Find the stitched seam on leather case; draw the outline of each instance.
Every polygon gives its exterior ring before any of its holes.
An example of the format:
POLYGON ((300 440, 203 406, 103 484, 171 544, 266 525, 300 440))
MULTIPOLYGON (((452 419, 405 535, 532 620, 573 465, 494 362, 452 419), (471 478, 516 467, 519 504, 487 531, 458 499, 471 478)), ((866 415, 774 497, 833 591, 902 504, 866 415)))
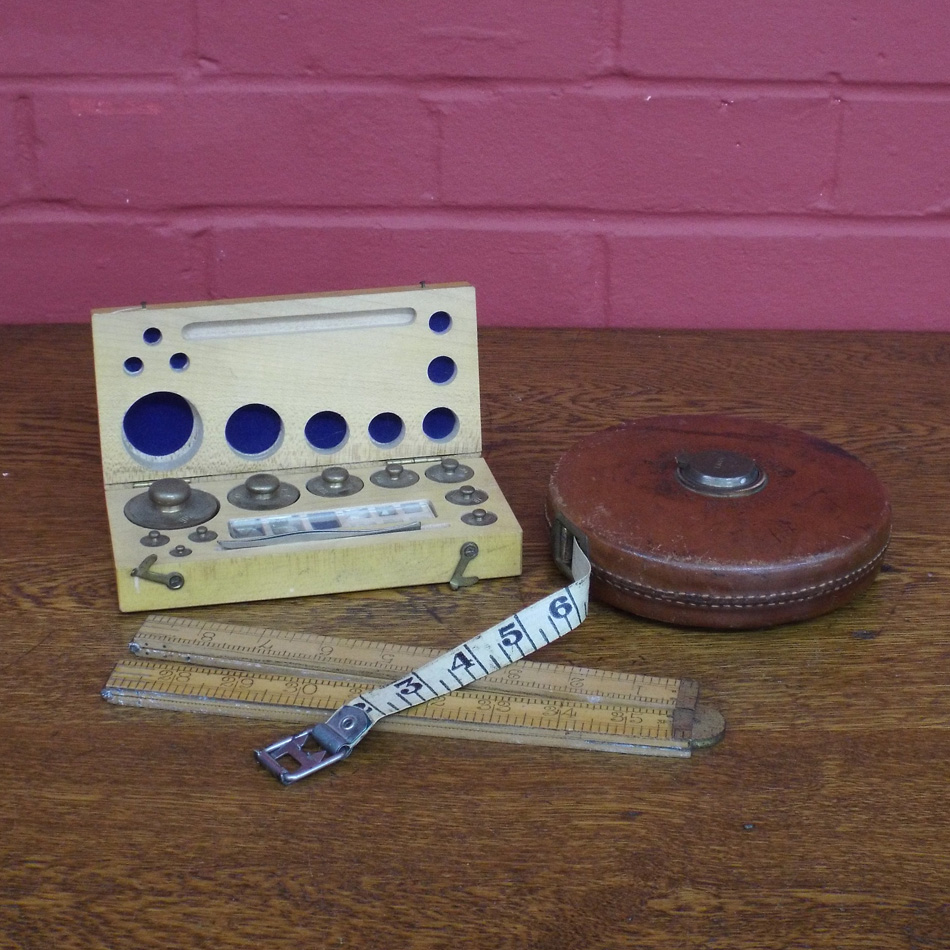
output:
POLYGON ((748 609, 797 603, 815 599, 843 589, 858 582, 876 569, 888 549, 886 543, 879 553, 867 564, 838 578, 796 590, 764 595, 739 595, 693 594, 683 591, 665 590, 627 582, 598 568, 592 570, 596 579, 625 593, 656 601, 682 606, 697 606, 718 609, 748 609))

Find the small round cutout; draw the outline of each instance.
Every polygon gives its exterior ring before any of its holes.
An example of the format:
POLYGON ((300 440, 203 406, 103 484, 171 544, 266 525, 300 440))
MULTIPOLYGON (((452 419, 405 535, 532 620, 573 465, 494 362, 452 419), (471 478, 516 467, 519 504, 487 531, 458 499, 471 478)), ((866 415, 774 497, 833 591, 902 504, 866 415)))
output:
POLYGON ((317 450, 327 452, 339 449, 346 440, 348 433, 348 424, 342 415, 333 411, 322 411, 312 415, 305 426, 305 436, 310 445, 317 450))
POLYGON ((189 357, 184 352, 179 352, 172 355, 169 360, 169 364, 174 371, 182 371, 188 368, 190 361, 189 357))
POLYGON ((129 357, 124 362, 123 367, 126 373, 130 375, 139 375, 143 370, 144 364, 141 358, 137 357, 129 357))
POLYGON ((247 404, 234 411, 229 418, 225 427, 225 438, 233 450, 244 457, 258 459, 269 455, 279 447, 283 433, 283 425, 280 415, 272 408, 263 404, 247 404))
POLYGON ((444 442, 453 438, 457 433, 459 427, 458 418, 452 410, 446 407, 438 407, 427 413, 423 420, 422 427, 426 436, 433 441, 444 442))
POLYGON ((149 345, 155 345, 162 341, 162 332, 156 327, 150 327, 145 330, 143 334, 143 341, 149 345))
POLYGON ((429 363, 427 371, 428 378, 434 383, 441 385, 451 382, 455 377, 457 373, 457 367, 455 361, 449 357, 444 355, 436 357, 429 363))
POLYGON ((381 446, 391 446, 401 439, 405 428, 403 420, 396 414, 391 412, 384 412, 375 416, 368 425, 368 432, 373 442, 381 446))
POLYGON ((441 334, 445 333, 451 328, 452 322, 452 318, 450 314, 444 311, 437 311, 430 316, 429 321, 429 327, 434 333, 441 334))
POLYGON ((167 470, 182 464, 193 456, 200 444, 201 430, 200 418, 194 407, 179 394, 165 391, 156 391, 143 396, 130 406, 123 417, 122 430, 127 450, 136 461, 153 469, 167 470))

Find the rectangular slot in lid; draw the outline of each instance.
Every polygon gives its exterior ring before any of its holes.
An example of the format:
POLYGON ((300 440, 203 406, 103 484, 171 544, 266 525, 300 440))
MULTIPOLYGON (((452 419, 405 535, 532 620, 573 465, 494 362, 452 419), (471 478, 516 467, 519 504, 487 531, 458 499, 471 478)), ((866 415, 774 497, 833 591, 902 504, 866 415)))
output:
POLYGON ((416 312, 411 308, 393 308, 389 309, 353 312, 319 313, 240 319, 211 320, 186 324, 182 329, 182 337, 186 340, 230 339, 244 337, 307 333, 318 331, 369 329, 409 325, 416 319, 416 312))

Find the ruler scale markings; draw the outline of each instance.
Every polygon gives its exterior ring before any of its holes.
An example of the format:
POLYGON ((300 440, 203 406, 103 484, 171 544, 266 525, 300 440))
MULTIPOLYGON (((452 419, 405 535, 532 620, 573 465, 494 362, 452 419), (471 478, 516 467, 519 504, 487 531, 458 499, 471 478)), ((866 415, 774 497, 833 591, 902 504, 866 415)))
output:
POLYGON ((567 595, 570 599, 573 606, 578 615, 582 620, 586 618, 586 604, 584 610, 582 610, 577 601, 570 587, 566 589, 567 595))
MULTIPOLYGON (((482 683, 482 688, 489 688, 493 680, 507 690, 513 688, 523 690, 536 688, 549 693, 554 685, 552 677, 566 690, 570 678, 583 677, 587 682, 569 691, 586 695, 597 694, 604 700, 625 701, 638 697, 659 704, 675 705, 678 681, 661 677, 604 670, 594 670, 521 660, 512 668, 493 674, 482 683), (515 684, 510 677, 527 673, 515 684)), ((192 640, 185 636, 173 639, 182 652, 191 654, 193 661, 206 663, 215 661, 216 657, 202 657, 198 651, 200 630, 209 622, 160 616, 148 618, 133 644, 133 653, 144 656, 171 656, 172 638, 167 635, 167 629, 174 618, 174 625, 196 633, 192 640)), ((402 671, 403 664, 394 664, 389 667, 379 661, 378 655, 382 648, 399 650, 406 657, 411 650, 423 656, 438 655, 438 651, 430 648, 383 644, 376 641, 344 639, 330 642, 338 649, 345 649, 347 653, 373 653, 377 658, 372 661, 357 655, 345 663, 348 672, 361 665, 395 675, 402 671)), ((282 651, 305 662, 314 662, 314 672, 328 672, 315 669, 320 649, 325 645, 321 641, 331 639, 312 634, 275 631, 272 635, 283 640, 292 639, 304 646, 298 651, 282 651)), ((236 652, 254 653, 253 647, 239 642, 230 642, 219 646, 221 660, 232 661, 236 652)), ((246 636, 250 628, 228 625, 237 637, 246 636)), ((403 665, 406 672, 411 669, 412 661, 406 660, 403 665)))
MULTIPOLYGON (((362 694, 333 713, 327 721, 314 726, 313 734, 323 751, 314 755, 302 753, 307 734, 289 736, 256 753, 258 760, 286 784, 325 767, 323 760, 332 745, 335 750, 326 764, 347 756, 377 720, 367 713, 367 706, 362 694), (282 766, 277 759, 290 754, 302 767, 293 773, 282 766)), ((410 691, 413 705, 426 700, 419 690, 406 685, 414 678, 444 668, 447 663, 454 661, 465 649, 485 671, 480 654, 500 669, 500 665, 491 653, 492 644, 497 641, 509 622, 504 622, 470 638, 454 653, 450 651, 430 661, 411 674, 408 680, 381 687, 369 694, 386 695, 397 689, 404 698, 410 691)), ((579 616, 576 624, 566 619, 574 608, 563 605, 570 600, 559 592, 525 609, 534 624, 543 616, 556 616, 566 620, 566 629, 562 631, 555 629, 555 635, 560 638, 584 619, 579 616)), ((572 586, 583 591, 586 602, 590 576, 590 563, 581 549, 575 544, 572 586)))
MULTIPOLYGON (((478 733, 457 731, 458 723, 439 724, 424 720, 409 722, 401 716, 381 720, 376 728, 386 731, 451 738, 461 738, 508 743, 667 757, 688 757, 690 753, 685 743, 678 746, 659 744, 642 739, 624 742, 604 742, 594 735, 582 734, 556 735, 553 739, 541 730, 528 729, 516 735, 505 731, 497 731, 490 728, 480 728, 478 733)), ((140 707, 194 713, 234 715, 233 706, 210 706, 169 693, 156 702, 149 695, 125 704, 140 707)), ((288 722, 292 717, 300 723, 310 721, 315 710, 310 708, 295 710, 283 706, 279 716, 267 716, 256 710, 252 715, 257 718, 288 722)), ((411 716, 411 711, 404 715, 411 716)))
MULTIPOLYGON (((191 682, 159 675, 161 664, 157 661, 132 659, 118 664, 106 687, 107 698, 119 703, 136 697, 124 697, 123 693, 148 694, 152 705, 173 704, 184 696, 192 699, 196 708, 224 707, 230 702, 243 703, 243 713, 258 713, 254 707, 280 705, 286 716, 292 709, 324 710, 352 695, 362 684, 354 682, 327 681, 319 684, 319 691, 313 697, 294 693, 293 686, 299 688, 314 682, 301 678, 290 687, 271 674, 258 674, 249 685, 214 683, 221 678, 222 671, 213 668, 191 667, 195 677, 191 682)), ((593 710, 599 717, 569 717, 561 714, 585 704, 567 700, 545 700, 535 697, 512 697, 513 709, 505 713, 507 726, 517 734, 518 726, 510 724, 520 721, 523 727, 558 732, 562 730, 615 736, 624 747, 634 738, 638 744, 651 737, 644 728, 610 721, 610 706, 599 706, 593 710), (545 714, 545 705, 552 706, 552 713, 545 714)), ((457 720, 470 723, 476 728, 479 723, 492 724, 493 708, 479 709, 479 700, 492 708, 497 700, 493 694, 451 693, 448 699, 466 698, 463 706, 448 705, 444 708, 416 706, 399 713, 400 717, 415 716, 421 719, 443 720, 447 727, 457 720)), ((670 714, 662 710, 642 710, 656 719, 649 732, 655 737, 670 714)), ((463 729, 458 734, 478 739, 477 728, 463 729)), ((688 752, 688 742, 672 744, 688 752)))
POLYGON ((433 688, 417 671, 415 674, 415 678, 419 680, 424 686, 432 692, 434 696, 442 695, 438 691, 433 688))
POLYGON ((525 637, 531 645, 532 651, 527 652, 532 652, 538 650, 538 645, 535 644, 521 618, 520 612, 516 612, 512 617, 513 620, 521 630, 525 637))
POLYGON ((381 713, 382 711, 378 709, 376 711, 381 713))
MULTIPOLYGON (((490 672, 481 661, 478 656, 470 646, 466 645, 464 648, 471 657, 475 664, 477 664, 486 676, 490 672)), ((474 676, 472 682, 475 678, 474 676)))

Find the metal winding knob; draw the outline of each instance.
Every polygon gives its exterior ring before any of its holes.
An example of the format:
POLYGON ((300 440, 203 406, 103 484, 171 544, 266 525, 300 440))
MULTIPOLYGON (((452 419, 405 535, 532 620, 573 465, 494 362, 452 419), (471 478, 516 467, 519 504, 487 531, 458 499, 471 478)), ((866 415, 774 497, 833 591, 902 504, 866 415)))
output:
POLYGON ((720 497, 743 497, 760 491, 767 484, 767 475, 761 470, 753 459, 735 452, 723 450, 710 450, 695 453, 678 455, 676 459, 676 478, 682 486, 698 494, 720 497))

